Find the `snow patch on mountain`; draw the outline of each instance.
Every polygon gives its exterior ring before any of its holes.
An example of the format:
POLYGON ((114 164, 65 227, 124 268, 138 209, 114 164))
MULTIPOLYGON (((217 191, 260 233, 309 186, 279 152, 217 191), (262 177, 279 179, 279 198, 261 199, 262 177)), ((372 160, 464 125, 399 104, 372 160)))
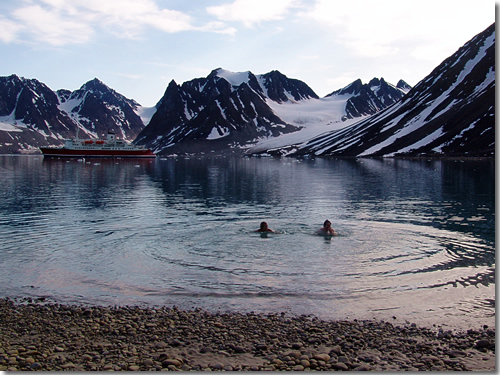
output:
POLYGON ((243 83, 247 83, 249 79, 249 75, 250 73, 249 71, 243 72, 233 72, 223 69, 219 68, 218 70, 217 68, 217 76, 225 79, 226 80, 234 87, 240 86, 243 83))
POLYGON ((82 104, 83 98, 72 98, 65 100, 64 100, 59 96, 60 103, 58 106, 60 110, 69 114, 71 113, 73 109, 78 107, 82 104))
POLYGON ((216 126, 217 127, 213 127, 210 134, 208 135, 207 139, 209 140, 213 140, 223 138, 230 134, 230 133, 229 129, 216 126))
POLYGON ((10 116, 1 116, 0 119, 0 131, 13 132, 22 132, 21 126, 22 127, 26 128, 26 124, 25 124, 18 120, 15 120, 12 115, 8 115, 10 116))

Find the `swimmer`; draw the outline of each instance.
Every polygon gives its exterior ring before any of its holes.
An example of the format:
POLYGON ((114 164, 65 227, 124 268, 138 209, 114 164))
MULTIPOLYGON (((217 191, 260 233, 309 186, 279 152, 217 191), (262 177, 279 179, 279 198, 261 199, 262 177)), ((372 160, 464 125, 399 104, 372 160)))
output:
POLYGON ((260 228, 254 232, 269 232, 274 233, 274 231, 268 227, 268 226, 267 222, 261 222, 260 224, 260 228))
POLYGON ((331 222, 329 220, 325 220, 325 221, 322 228, 320 228, 317 232, 318 235, 333 236, 337 235, 336 233, 331 226, 331 222))

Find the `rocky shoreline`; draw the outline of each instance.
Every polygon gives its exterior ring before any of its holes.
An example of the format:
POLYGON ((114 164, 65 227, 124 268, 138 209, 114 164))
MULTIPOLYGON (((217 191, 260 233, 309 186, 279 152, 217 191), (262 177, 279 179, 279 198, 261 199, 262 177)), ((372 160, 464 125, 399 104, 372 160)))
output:
POLYGON ((87 371, 125 370, 130 371, 165 370, 197 371, 220 370, 231 371, 334 370, 413 371, 495 371, 495 328, 455 332, 418 327, 414 324, 396 325, 392 322, 376 321, 324 321, 311 316, 289 316, 282 314, 211 313, 199 309, 187 311, 171 308, 69 306, 56 304, 19 303, 4 298, 0 302, 0 371, 64 370, 87 371))

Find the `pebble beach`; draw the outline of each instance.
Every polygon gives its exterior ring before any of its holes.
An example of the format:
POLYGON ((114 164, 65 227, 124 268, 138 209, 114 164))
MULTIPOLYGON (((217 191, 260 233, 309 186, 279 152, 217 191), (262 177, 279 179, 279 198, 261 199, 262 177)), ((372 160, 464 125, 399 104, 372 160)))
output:
POLYGON ((105 371, 109 370, 120 371, 305 371, 490 371, 495 371, 495 328, 489 327, 459 331, 446 331, 438 327, 424 328, 408 322, 402 324, 394 321, 325 321, 312 316, 289 316, 285 314, 225 313, 211 313, 200 309, 182 310, 172 307, 159 308, 130 306, 112 307, 72 306, 31 301, 21 303, 3 298, 0 302, 0 371, 105 371))

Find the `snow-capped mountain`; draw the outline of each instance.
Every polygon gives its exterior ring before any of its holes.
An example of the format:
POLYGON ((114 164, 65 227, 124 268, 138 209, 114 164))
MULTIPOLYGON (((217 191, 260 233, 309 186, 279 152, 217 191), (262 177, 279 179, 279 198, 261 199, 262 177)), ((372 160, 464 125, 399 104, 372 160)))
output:
POLYGON ((91 137, 97 137, 110 131, 114 131, 118 137, 128 141, 133 141, 139 133, 145 127, 137 111, 140 106, 136 101, 127 98, 107 86, 96 78, 81 86, 81 88, 72 92, 65 90, 58 90, 57 93, 60 101, 59 108, 70 116, 74 122, 91 137))
POLYGON ((309 138, 313 130, 318 134, 334 128, 345 127, 351 120, 374 113, 404 96, 404 91, 381 80, 375 79, 368 85, 361 84, 358 91, 335 92, 321 100, 308 85, 299 80, 289 78, 277 71, 255 76, 252 72, 231 72, 220 68, 212 71, 206 78, 199 78, 179 85, 173 81, 169 84, 163 97, 159 102, 157 110, 148 125, 139 135, 135 142, 151 148, 161 154, 188 153, 218 151, 240 152, 246 149, 253 153, 258 151, 261 144, 264 149, 269 149, 271 142, 275 148, 283 142, 288 143, 293 138, 294 142, 304 136, 302 130, 307 128, 309 138), (368 91, 363 98, 353 100, 363 111, 348 113, 349 100, 362 95, 359 90, 368 91), (364 98, 368 98, 371 104, 364 103, 364 98))
POLYGON ((235 73, 220 69, 215 69, 205 78, 200 78, 178 85, 175 81, 171 81, 158 105, 157 110, 148 125, 138 136, 135 143, 145 145, 160 153, 204 152, 237 149, 260 137, 276 137, 282 134, 295 131, 300 128, 289 124, 279 118, 265 102, 267 94, 281 101, 297 100, 315 95, 313 91, 300 81, 292 81, 277 72, 272 72, 267 76, 256 77, 252 72, 235 73))
POLYGON ((466 44, 446 60, 412 89, 397 103, 356 124, 320 135, 299 146, 293 155, 330 156, 371 156, 426 155, 487 156, 494 155, 495 145, 495 25, 493 24, 466 44))
POLYGON ((145 126, 138 114, 142 108, 135 101, 125 98, 96 79, 88 82, 79 89, 73 92, 66 90, 53 91, 44 84, 35 79, 22 78, 15 75, 0 78, 0 153, 38 152, 38 147, 42 146, 62 144, 64 139, 75 137, 78 127, 81 131, 80 137, 87 136, 93 138, 101 136, 109 130, 115 131, 118 137, 132 141, 145 126))
MULTIPOLYGON (((359 79, 342 89, 333 92, 325 97, 329 97, 349 95, 350 97, 346 103, 346 118, 351 119, 358 117, 372 115, 400 100, 404 96, 406 92, 399 88, 388 83, 383 79, 374 78, 367 84, 363 84, 361 80, 359 79)), ((402 79, 399 84, 405 87, 409 86, 402 79)))
POLYGON ((0 78, 0 153, 17 153, 21 151, 35 150, 40 146, 60 143, 64 138, 74 134, 74 123, 65 113, 60 111, 58 107, 59 101, 57 95, 44 84, 34 79, 21 78, 15 75, 0 78))

